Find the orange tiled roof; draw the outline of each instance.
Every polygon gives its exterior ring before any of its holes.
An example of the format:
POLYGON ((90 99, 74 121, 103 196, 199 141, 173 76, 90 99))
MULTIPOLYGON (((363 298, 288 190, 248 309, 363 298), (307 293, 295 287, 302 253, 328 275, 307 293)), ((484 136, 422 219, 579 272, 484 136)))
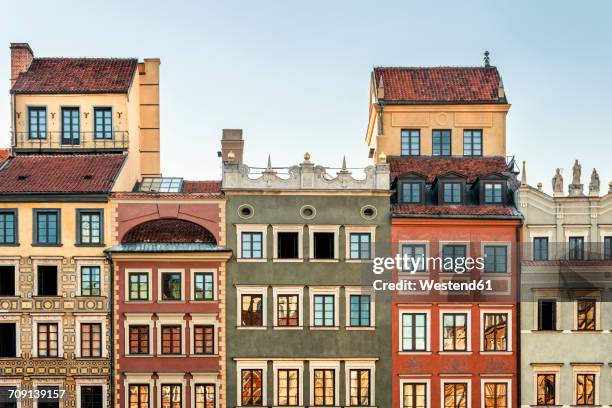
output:
POLYGON ((435 157, 425 156, 403 157, 392 156, 387 159, 390 165, 390 176, 392 181, 399 176, 409 173, 416 173, 421 175, 426 178, 428 182, 432 182, 439 176, 452 172, 460 174, 466 177, 468 183, 474 182, 478 177, 494 173, 505 173, 509 172, 508 166, 504 158, 500 157, 475 157, 471 158, 463 157, 435 157))

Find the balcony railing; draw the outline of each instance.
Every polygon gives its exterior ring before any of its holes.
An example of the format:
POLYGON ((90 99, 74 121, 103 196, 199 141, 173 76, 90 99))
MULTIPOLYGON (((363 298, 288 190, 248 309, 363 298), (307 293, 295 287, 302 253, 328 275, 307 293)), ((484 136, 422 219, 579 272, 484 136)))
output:
POLYGON ((21 152, 45 152, 68 151, 123 151, 128 149, 129 145, 129 134, 127 131, 97 132, 40 132, 36 133, 26 132, 14 132, 12 139, 13 145, 15 150, 21 152))

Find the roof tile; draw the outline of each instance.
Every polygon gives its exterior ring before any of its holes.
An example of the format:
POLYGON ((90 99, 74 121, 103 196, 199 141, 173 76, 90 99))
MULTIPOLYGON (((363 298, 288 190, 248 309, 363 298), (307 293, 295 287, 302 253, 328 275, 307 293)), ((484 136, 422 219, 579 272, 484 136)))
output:
POLYGON ((122 244, 129 243, 209 243, 216 244, 216 240, 213 234, 202 226, 191 222, 178 219, 157 219, 139 224, 128 231, 122 239, 122 244))
POLYGON ((477 157, 473 158, 459 157, 428 157, 430 156, 400 157, 395 156, 387 158, 390 165, 390 176, 392 181, 399 176, 408 173, 416 173, 421 175, 427 179, 427 182, 432 182, 439 176, 452 172, 457 173, 466 177, 468 183, 472 183, 480 176, 496 173, 508 173, 509 169, 504 157, 477 157))
POLYGON ((502 216, 515 217, 519 215, 515 208, 511 206, 499 205, 428 205, 406 204, 395 204, 391 206, 391 213, 395 215, 425 215, 438 216, 446 215, 455 216, 502 216))

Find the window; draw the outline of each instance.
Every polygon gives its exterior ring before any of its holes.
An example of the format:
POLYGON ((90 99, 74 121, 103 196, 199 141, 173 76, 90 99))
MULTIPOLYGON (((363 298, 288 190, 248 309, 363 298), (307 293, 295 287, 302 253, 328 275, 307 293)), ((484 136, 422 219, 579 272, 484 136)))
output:
POLYGON ((569 237, 569 260, 584 260, 584 237, 569 237))
POLYGON ((58 267, 55 265, 39 265, 37 268, 37 296, 58 296, 58 267))
POLYGON ((149 354, 149 325, 129 325, 129 354, 149 354))
POLYGON ((138 188, 139 191, 144 192, 158 192, 162 193, 175 192, 181 192, 183 185, 183 178, 171 177, 144 177, 138 188))
POLYGON ((403 270, 407 272, 420 272, 425 271, 426 256, 426 245, 420 244, 405 244, 401 246, 402 254, 403 270))
POLYGON ((402 388, 403 402, 403 408, 428 408, 427 403, 426 394, 427 388, 427 384, 423 383, 404 383, 402 388))
POLYGON ((16 343, 17 338, 16 323, 0 323, 0 358, 8 358, 17 356, 16 343))
POLYGON ((314 326, 323 327, 335 327, 335 295, 314 295, 313 302, 314 300, 314 326))
POLYGON ((442 183, 443 191, 443 204, 458 204, 462 202, 462 184, 459 182, 448 182, 442 183))
POLYGON ((161 332, 162 336, 161 341, 162 350, 162 354, 181 354, 181 335, 181 325, 167 325, 161 327, 161 332))
POLYGON ((299 295, 277 295, 277 326, 285 327, 290 326, 294 327, 299 325, 299 295))
POLYGON ((538 302, 538 330, 556 330, 556 299, 540 299, 538 302))
POLYGON ((468 398, 468 387, 467 383, 444 383, 444 408, 468 408, 467 400, 468 398))
POLYGON ((401 351, 427 351, 427 315, 424 313, 402 313, 402 340, 401 351))
POLYGON ((34 212, 35 217, 34 234, 34 243, 38 245, 56 245, 60 243, 60 210, 39 210, 35 209, 34 212))
POLYGON ((17 408, 18 405, 17 402, 18 401, 14 393, 18 388, 14 386, 0 386, 0 408, 17 408))
POLYGON ((129 408, 149 408, 150 404, 149 389, 149 385, 143 384, 129 384, 129 408))
POLYGON ((101 271, 99 266, 81 266, 81 296, 101 296, 101 271))
POLYGON ((313 371, 314 377, 314 406, 335 406, 335 369, 316 369, 313 371))
POLYGON ((463 144, 464 148, 464 156, 482 156, 482 130, 464 130, 464 140, 463 144))
POLYGON ((261 259, 263 256, 263 251, 262 240, 263 234, 260 232, 242 232, 241 237, 241 258, 256 259, 261 259))
POLYGON ((214 300, 214 273, 204 273, 198 272, 194 274, 194 300, 214 300))
POLYGON ((299 259, 299 232, 277 232, 277 259, 299 259))
POLYGON ((29 139, 47 139, 47 114, 46 107, 28 107, 28 135, 29 139))
POLYGON ((313 232, 314 259, 335 259, 335 233, 331 232, 313 232))
POLYGON ((182 408, 182 386, 179 384, 161 384, 161 408, 182 408))
POLYGON ((371 259, 371 233, 350 233, 350 259, 371 259))
POLYGON ((402 203, 418 204, 422 202, 421 195, 421 184, 423 183, 417 182, 401 182, 401 192, 402 194, 401 199, 402 203))
POLYGON ((38 357, 58 357, 58 323, 39 323, 37 326, 38 353, 38 357))
POLYGON ((149 277, 148 273, 144 272, 137 273, 129 273, 129 300, 149 300, 149 277))
MULTIPOLYGON (((604 259, 612 259, 612 237, 610 236, 606 236, 608 237, 604 237, 604 259)), ((0 239, 1 241, 1 236, 0 239)))
POLYGON ((595 374, 577 374, 576 379, 576 405, 595 405, 595 374))
POLYGON ((80 389, 81 404, 81 408, 103 408, 103 386, 81 386, 80 389))
POLYGON ((461 245, 454 244, 450 245, 443 245, 442 251, 443 257, 443 270, 446 272, 453 272, 456 266, 463 265, 466 255, 467 249, 466 245, 461 245))
POLYGON ((241 369, 241 405, 246 406, 263 406, 263 370, 259 369, 241 369))
POLYGON ((101 324, 97 323, 81 323, 81 357, 101 357, 102 353, 101 324))
POLYGON ((507 246, 484 246, 484 272, 507 272, 507 246))
POLYGON ((0 296, 15 296, 16 294, 15 288, 16 278, 15 274, 16 267, 13 265, 0 265, 0 296))
POLYGON ((556 378, 555 374, 537 374, 537 405, 555 405, 556 395, 556 378))
POLYGON ((420 155, 420 129, 401 129, 401 156, 416 156, 420 155))
POLYGON ((468 349, 467 338, 467 314, 463 313, 443 313, 443 351, 465 351, 468 349))
POLYGON ((432 156, 451 156, 451 130, 432 130, 432 156))
POLYGON ((508 383, 484 383, 485 393, 485 408, 507 408, 508 406, 507 398, 508 394, 508 383))
POLYGON ((370 405, 370 369, 350 369, 350 406, 366 406, 370 405))
POLYGON ((548 252, 549 242, 547 237, 538 237, 533 239, 533 260, 538 261, 548 261, 548 252))
POLYGON ((161 291, 162 289, 161 296, 162 300, 168 300, 172 301, 181 300, 181 291, 182 284, 181 273, 177 272, 161 272, 161 291))
POLYGON ((500 183, 484 183, 484 202, 487 204, 498 204, 503 203, 503 185, 500 183))
POLYGON ((195 325, 194 328, 194 354, 205 354, 210 355, 214 354, 215 350, 214 343, 214 333, 215 329, 213 325, 195 325))
POLYGON ((242 306, 241 311, 241 326, 252 327, 259 327, 263 326, 263 295, 247 294, 241 295, 241 302, 242 306))
POLYGON ((0 245, 10 245, 17 244, 17 233, 18 229, 17 222, 17 210, 2 210, 0 213, 0 245))
POLYGON ((577 302, 577 330, 582 331, 592 331, 596 330, 596 299, 579 299, 577 302))
POLYGON ((38 398, 37 405, 38 408, 59 408, 60 404, 59 403, 59 398, 55 397, 59 395, 59 387, 55 386, 46 386, 42 387, 35 387, 40 391, 42 396, 43 394, 45 397, 38 398))
POLYGON ((216 393, 214 384, 195 384, 195 408, 216 408, 216 393))
POLYGON ((370 317, 371 295, 350 295, 350 327, 369 327, 371 324, 370 317))
POLYGON ((95 139, 112 139, 112 108, 94 108, 95 124, 95 139))
POLYGON ((62 108, 62 144, 74 145, 78 145, 80 142, 80 135, 79 112, 79 108, 62 108))
POLYGON ((483 334, 484 340, 484 351, 508 351, 508 314, 504 313, 485 313, 484 316, 483 334))
POLYGON ((279 369, 277 372, 277 401, 279 406, 297 406, 299 403, 299 370, 295 369, 279 369))
POLYGON ((103 245, 104 238, 103 237, 103 210, 87 211, 78 210, 77 214, 78 220, 78 235, 77 239, 79 244, 84 245, 103 245))

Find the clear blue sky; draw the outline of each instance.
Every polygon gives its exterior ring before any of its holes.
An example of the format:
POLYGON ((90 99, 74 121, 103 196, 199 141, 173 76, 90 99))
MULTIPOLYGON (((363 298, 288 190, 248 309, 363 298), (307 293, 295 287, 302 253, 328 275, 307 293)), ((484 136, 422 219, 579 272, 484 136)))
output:
POLYGON ((607 157, 612 147, 612 50, 612 2, 571 2, 548 1, 476 2, 436 1, 434 6, 422 1, 261 1, 167 2, 139 1, 72 2, 58 1, 3 2, 0 18, 0 37, 5 51, 0 53, 0 76, 6 80, 0 104, 1 145, 8 145, 9 42, 29 42, 37 56, 84 56, 161 57, 162 167, 164 174, 196 179, 220 178, 219 162, 216 157, 222 128, 244 128, 247 163, 263 166, 269 152, 274 165, 296 164, 308 150, 316 163, 338 167, 344 154, 350 167, 368 163, 364 134, 367 120, 369 77, 373 65, 480 65, 484 49, 490 50, 493 64, 498 65, 512 106, 508 119, 508 153, 528 162, 528 182, 542 181, 548 190, 555 167, 562 167, 566 182, 571 178, 571 166, 575 158, 581 159, 585 185, 593 167, 600 171, 603 191, 612 177, 612 161, 607 157))

